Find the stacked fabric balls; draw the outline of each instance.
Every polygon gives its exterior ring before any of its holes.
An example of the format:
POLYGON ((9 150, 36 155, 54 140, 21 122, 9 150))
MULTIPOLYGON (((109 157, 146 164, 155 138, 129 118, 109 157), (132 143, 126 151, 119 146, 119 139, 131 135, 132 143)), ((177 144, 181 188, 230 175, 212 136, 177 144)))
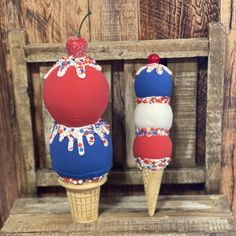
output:
POLYGON ((109 93, 108 84, 105 77, 101 71, 101 67, 92 59, 87 54, 80 57, 75 57, 71 55, 69 57, 61 58, 57 62, 49 71, 45 76, 43 92, 45 104, 50 114, 54 118, 55 122, 52 126, 50 137, 50 150, 52 162, 52 167, 58 174, 62 178, 76 184, 81 184, 85 181, 91 181, 106 175, 111 168, 112 164, 112 146, 108 123, 100 119, 107 106, 109 93))
POLYGON ((136 136, 133 148, 134 155, 139 166, 139 167, 154 170, 163 169, 171 162, 172 148, 172 143, 169 135, 169 131, 172 125, 173 117, 172 109, 169 104, 172 93, 172 84, 171 71, 166 66, 159 64, 159 57, 155 54, 151 54, 148 59, 150 63, 146 66, 140 68, 136 74, 135 85, 136 100, 137 106, 135 110, 134 120, 136 128, 136 136))
POLYGON ((161 183, 164 168, 171 162, 172 148, 172 143, 169 135, 169 131, 172 125, 173 117, 172 109, 169 104, 172 93, 172 84, 171 71, 166 66, 159 64, 160 59, 157 54, 151 54, 148 58, 149 64, 140 68, 136 74, 135 85, 136 101, 137 105, 134 116, 134 121, 136 128, 136 135, 133 147, 133 152, 137 163, 142 172, 144 187, 148 204, 148 211, 150 216, 154 215, 156 209, 156 205, 161 183))

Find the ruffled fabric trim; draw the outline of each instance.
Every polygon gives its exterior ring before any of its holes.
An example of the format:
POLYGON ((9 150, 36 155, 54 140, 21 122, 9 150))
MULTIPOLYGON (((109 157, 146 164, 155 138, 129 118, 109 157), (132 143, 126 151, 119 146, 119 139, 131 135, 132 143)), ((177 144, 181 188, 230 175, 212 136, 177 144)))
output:
POLYGON ((89 179, 75 179, 64 177, 58 176, 60 180, 61 180, 66 183, 76 185, 81 185, 85 183, 89 183, 100 182, 103 178, 107 176, 109 174, 106 174, 98 177, 96 177, 89 179))
POLYGON ((170 164, 171 160, 171 158, 170 157, 166 157, 161 159, 154 159, 146 158, 142 159, 139 157, 137 157, 136 160, 136 162, 138 166, 141 170, 144 168, 146 168, 154 171, 156 170, 160 170, 165 168, 170 164))
POLYGON ((68 140, 68 151, 73 151, 75 140, 77 143, 78 151, 79 155, 84 155, 85 151, 83 139, 84 136, 86 138, 89 145, 93 145, 95 141, 94 136, 96 134, 99 136, 104 146, 107 147, 108 145, 108 140, 107 140, 105 135, 109 135, 109 125, 107 122, 100 119, 97 123, 86 126, 72 128, 74 127, 68 127, 64 125, 60 124, 56 122, 53 123, 50 134, 50 142, 51 144, 58 133, 59 135, 59 141, 62 142, 66 137, 68 140))
POLYGON ((144 103, 145 104, 159 103, 163 103, 168 104, 170 103, 170 97, 164 96, 154 96, 150 97, 146 97, 142 98, 138 97, 135 99, 136 104, 144 103))
POLYGON ((162 75, 163 73, 163 71, 165 71, 170 75, 172 75, 172 73, 169 69, 169 68, 161 64, 155 63, 151 63, 153 64, 147 64, 147 65, 140 68, 136 73, 136 75, 138 75, 144 70, 146 70, 147 73, 149 73, 153 71, 154 69, 158 75, 162 75))
POLYGON ((136 136, 145 136, 149 137, 154 136, 169 136, 169 132, 170 133, 168 129, 162 128, 136 128, 136 136))
POLYGON ((51 72, 58 68, 57 75, 59 77, 63 77, 67 71, 68 68, 70 67, 74 67, 76 71, 78 78, 83 79, 87 78, 86 77, 86 66, 94 68, 99 71, 103 70, 102 69, 101 66, 98 65, 95 60, 94 60, 90 57, 87 55, 82 56, 84 57, 79 57, 81 58, 71 56, 67 57, 63 57, 58 60, 46 74, 45 73, 44 79, 47 79, 51 72))

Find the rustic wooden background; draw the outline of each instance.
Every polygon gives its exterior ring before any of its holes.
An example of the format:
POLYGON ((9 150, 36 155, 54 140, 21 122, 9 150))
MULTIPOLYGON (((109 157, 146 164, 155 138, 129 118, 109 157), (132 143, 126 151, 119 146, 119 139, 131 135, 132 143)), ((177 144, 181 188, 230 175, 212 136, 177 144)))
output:
MULTIPOLYGON (((233 0, 220 1, 214 0, 139 0, 66 0, 43 0, 39 1, 33 0, 7 0, 1 1, 0 16, 0 38, 1 42, 0 49, 0 90, 0 145, 1 149, 0 162, 0 226, 5 220, 14 201, 21 193, 21 182, 16 170, 21 153, 18 144, 17 126, 15 118, 12 84, 9 73, 7 34, 8 30, 14 28, 25 28, 27 35, 27 39, 29 43, 65 42, 68 35, 76 33, 81 19, 86 13, 89 5, 93 15, 83 28, 83 36, 91 41, 154 39, 175 38, 208 37, 208 23, 214 21, 221 21, 226 27, 229 32, 227 40, 227 53, 225 73, 225 89, 223 141, 222 178, 222 191, 226 195, 236 217, 236 153, 235 149, 236 137, 235 129, 236 111, 235 95, 236 73, 235 68, 236 60, 236 5, 233 0)), ((204 150, 204 123, 200 123, 198 130, 198 139, 197 148, 200 161, 204 162, 203 156, 204 150)), ((206 81, 206 61, 201 61, 199 73, 200 89, 206 81)), ((202 121, 205 115, 201 111, 205 103, 204 95, 200 102, 198 120, 202 121)), ((120 101, 124 100, 125 96, 122 92, 116 95, 117 103, 117 109, 125 109, 120 106, 120 101)), ((121 130, 126 126, 122 122, 122 117, 116 117, 120 120, 114 123, 118 125, 113 130, 121 130)), ((114 67, 118 69, 116 75, 119 79, 119 63, 114 67)), ((117 79, 117 84, 122 90, 123 84, 117 79)), ((198 90, 200 96, 205 94, 205 90, 198 90)), ((125 145, 124 140, 120 140, 120 145, 125 145)))

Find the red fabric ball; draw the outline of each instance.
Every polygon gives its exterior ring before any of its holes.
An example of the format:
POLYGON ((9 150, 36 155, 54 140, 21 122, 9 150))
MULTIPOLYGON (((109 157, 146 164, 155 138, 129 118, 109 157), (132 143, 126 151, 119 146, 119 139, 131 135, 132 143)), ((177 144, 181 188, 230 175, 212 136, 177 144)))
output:
POLYGON ((44 103, 52 117, 60 124, 65 125, 69 127, 77 127, 84 126, 90 124, 96 123, 102 115, 107 107, 109 94, 109 89, 108 84, 105 77, 103 73, 91 67, 86 66, 86 77, 83 79, 79 78, 77 75, 74 67, 69 67, 66 72, 64 76, 58 78, 57 73, 58 69, 54 69, 44 81, 43 86, 43 91, 44 103))
POLYGON ((142 159, 146 158, 153 159, 159 159, 167 157, 171 157, 172 153, 172 144, 171 140, 169 136, 153 136, 149 137, 145 136, 136 136, 135 141, 134 139, 133 151, 135 158, 139 157, 142 159))

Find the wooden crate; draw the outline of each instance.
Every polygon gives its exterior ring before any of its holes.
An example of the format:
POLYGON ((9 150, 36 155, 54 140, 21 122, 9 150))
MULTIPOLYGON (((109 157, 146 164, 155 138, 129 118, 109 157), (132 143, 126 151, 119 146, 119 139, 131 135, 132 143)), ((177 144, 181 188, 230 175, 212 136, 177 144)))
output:
MULTIPOLYGON (((206 193, 219 193, 221 161, 221 139, 224 67, 225 49, 225 32, 222 24, 214 23, 209 26, 209 38, 132 41, 112 42, 94 42, 89 44, 89 54, 101 64, 110 86, 110 102, 104 117, 112 124, 112 131, 114 150, 114 167, 109 176, 108 184, 119 185, 137 185, 142 184, 140 172, 134 164, 132 153, 132 145, 134 137, 134 126, 133 119, 135 106, 133 85, 135 72, 142 64, 147 63, 143 60, 153 51, 158 52, 164 63, 173 71, 174 91, 172 106, 174 114, 174 119, 172 132, 173 148, 173 162, 164 172, 163 183, 170 184, 204 184, 206 193), (207 101, 203 110, 206 114, 206 120, 201 120, 205 125, 205 149, 204 161, 199 160, 197 147, 198 137, 196 131, 198 127, 198 105, 201 100, 198 96, 198 63, 202 58, 207 59, 207 101)), ((222 196, 210 195, 202 196, 190 196, 162 197, 159 204, 159 213, 153 218, 147 218, 145 201, 143 197, 131 197, 103 199, 102 212, 99 222, 85 226, 79 226, 70 222, 66 200, 54 198, 46 199, 21 199, 16 202, 8 220, 3 228, 3 232, 10 234, 36 235, 75 235, 77 230, 92 232, 96 229, 105 234, 121 232, 121 228, 125 225, 123 229, 129 233, 138 234, 147 232, 153 234, 166 231, 170 233, 177 232, 200 232, 204 233, 233 231, 233 219, 226 201, 222 196), (31 224, 34 219, 37 223, 42 217, 47 217, 39 222, 42 226, 31 224), (16 229, 22 224, 22 231, 16 229), (107 227, 103 228, 104 223, 107 227)), ((43 75, 58 57, 65 55, 65 46, 61 44, 25 44, 24 30, 14 30, 9 33, 9 41, 16 111, 19 133, 19 140, 22 152, 22 159, 17 167, 22 179, 24 195, 34 195, 39 187, 57 186, 57 177, 51 170, 48 137, 49 127, 52 121, 42 102, 42 79, 43 75)))

